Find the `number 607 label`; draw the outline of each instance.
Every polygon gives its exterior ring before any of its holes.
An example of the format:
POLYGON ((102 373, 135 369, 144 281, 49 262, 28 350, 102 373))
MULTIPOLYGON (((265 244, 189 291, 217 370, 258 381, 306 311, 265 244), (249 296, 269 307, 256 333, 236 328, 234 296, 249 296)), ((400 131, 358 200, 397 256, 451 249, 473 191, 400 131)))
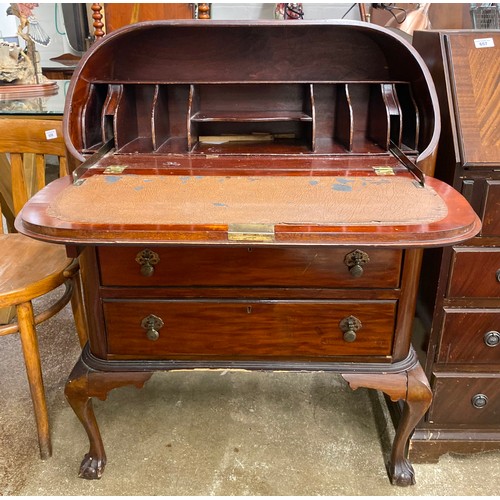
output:
POLYGON ((475 39, 474 41, 476 49, 477 48, 486 48, 493 47, 495 46, 493 38, 483 38, 481 39, 475 39))

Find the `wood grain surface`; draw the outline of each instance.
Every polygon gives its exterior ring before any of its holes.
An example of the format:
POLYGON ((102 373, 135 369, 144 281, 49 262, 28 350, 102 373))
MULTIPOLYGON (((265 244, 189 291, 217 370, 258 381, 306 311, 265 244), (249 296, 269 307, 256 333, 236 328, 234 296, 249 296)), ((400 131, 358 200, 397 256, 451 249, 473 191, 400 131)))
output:
POLYGON ((497 372, 493 374, 475 373, 460 373, 447 372, 435 374, 431 383, 435 397, 428 416, 430 422, 437 424, 459 427, 463 425, 489 427, 493 429, 497 427, 500 414, 500 400, 498 387, 500 380, 500 376, 497 372), (472 403, 472 398, 479 394, 485 394, 488 398, 487 404, 481 408, 475 408, 472 403))
POLYGON ((294 357, 348 355, 390 355, 391 351, 396 301, 349 302, 345 301, 317 302, 295 301, 111 301, 104 304, 109 353, 142 357, 188 356, 201 359, 205 356, 243 356, 248 358, 263 357, 294 357), (340 321, 352 314, 363 323, 354 342, 346 342, 339 326, 340 321), (164 320, 164 326, 160 328, 158 341, 151 341, 146 336, 146 330, 141 327, 141 321, 151 313, 164 320))
POLYGON ((137 263, 136 258, 145 247, 101 247, 97 248, 101 275, 101 283, 105 286, 149 287, 168 286, 239 286, 264 287, 268 286, 363 288, 398 288, 402 251, 396 250, 370 249, 367 254, 370 262, 363 264, 363 274, 357 277, 353 276, 345 262, 346 255, 356 249, 314 248, 256 248, 252 247, 224 248, 206 248, 202 251, 196 248, 179 248, 149 247, 159 256, 159 262, 154 265, 154 272, 149 276, 141 275, 141 265, 137 263))
POLYGON ((500 34, 491 32, 487 34, 481 33, 471 33, 458 37, 449 37, 450 50, 453 61, 451 68, 453 75, 453 79, 458 117, 458 126, 461 132, 461 146, 464 163, 498 163, 500 159, 500 136, 497 125, 500 121, 500 108, 498 104, 500 97, 500 34), (492 39, 494 45, 487 47, 476 47, 475 39, 479 41, 487 38, 492 39))
POLYGON ((442 337, 438 350, 437 363, 458 363, 483 365, 500 363, 500 344, 490 347, 485 342, 485 334, 492 332, 498 335, 498 330, 500 323, 500 310, 479 308, 471 309, 446 308, 444 318, 442 337))
POLYGON ((0 307, 7 306, 29 300, 40 295, 44 294, 62 284, 65 280, 62 272, 72 261, 66 257, 65 247, 53 245, 31 239, 19 234, 2 234, 0 238, 0 246, 2 250, 2 257, 0 261, 0 307))
POLYGON ((454 249, 451 264, 452 266, 450 275, 447 296, 452 297, 500 297, 500 284, 497 273, 500 269, 500 250, 496 248, 481 248, 461 247, 454 249))

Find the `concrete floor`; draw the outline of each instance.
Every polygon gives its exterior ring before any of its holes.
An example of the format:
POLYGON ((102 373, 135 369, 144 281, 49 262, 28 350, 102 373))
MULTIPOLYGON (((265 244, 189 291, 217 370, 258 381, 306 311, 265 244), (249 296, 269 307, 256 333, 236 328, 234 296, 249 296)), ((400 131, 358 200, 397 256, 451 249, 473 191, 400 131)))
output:
POLYGON ((391 487, 384 467, 393 433, 383 400, 377 392, 360 389, 352 392, 338 375, 319 373, 178 372, 155 374, 142 390, 126 387, 112 391, 106 402, 96 401, 95 407, 108 457, 108 464, 101 481, 88 481, 77 478, 78 466, 88 447, 88 441, 81 425, 64 399, 63 391, 65 380, 77 358, 79 348, 68 306, 57 316, 38 328, 53 441, 53 456, 44 462, 39 459, 34 421, 18 335, 0 338, 0 495, 398 495, 500 495, 500 454, 496 452, 466 457, 443 456, 438 464, 415 464, 417 485, 407 488, 391 487))

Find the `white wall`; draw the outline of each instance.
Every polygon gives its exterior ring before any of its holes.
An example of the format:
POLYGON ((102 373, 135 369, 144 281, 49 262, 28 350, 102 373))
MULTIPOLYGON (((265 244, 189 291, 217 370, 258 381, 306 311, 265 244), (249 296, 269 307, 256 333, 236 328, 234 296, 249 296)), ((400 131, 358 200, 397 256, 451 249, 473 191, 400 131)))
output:
MULTIPOLYGON (((212 3, 211 11, 212 19, 227 20, 245 20, 274 19, 275 3, 255 3, 212 3)), ((338 3, 334 2, 328 3, 313 3, 303 2, 304 19, 309 20, 332 19, 340 19, 349 9, 354 4, 350 3, 338 3)), ((344 19, 355 19, 359 20, 359 10, 357 4, 344 19)))
MULTIPOLYGON (((65 35, 60 33, 65 33, 65 27, 60 4, 52 3, 40 3, 33 11, 34 16, 46 33, 50 36, 51 40, 50 44, 46 47, 39 45, 35 45, 40 54, 42 65, 46 65, 50 64, 50 58, 59 56, 65 53, 74 53, 68 43, 65 35)), ((15 36, 17 32, 18 19, 14 16, 7 16, 6 11, 10 4, 8 3, 0 3, 0 32, 3 37, 10 36, 15 36)), ((21 38, 20 45, 24 48, 24 43, 21 38)))
POLYGON ((16 19, 14 16, 7 16, 6 12, 10 4, 8 3, 0 3, 0 37, 15 36, 17 28, 16 19))
MULTIPOLYGON (((42 66, 51 65, 50 58, 59 56, 65 53, 74 53, 67 41, 66 36, 60 33, 65 33, 65 27, 60 3, 44 3, 40 2, 33 12, 39 23, 51 38, 50 44, 46 47, 38 45, 36 47, 40 54, 42 66)), ((254 2, 242 3, 221 3, 212 3, 212 19, 227 20, 245 20, 274 19, 275 3, 258 3, 254 2)), ((352 3, 313 3, 303 2, 304 20, 327 19, 340 19, 352 5, 352 3)), ((10 3, 0 3, 0 32, 3 37, 16 35, 18 21, 15 16, 7 16, 6 11, 10 3)), ((359 19, 359 11, 357 5, 346 15, 346 19, 359 19)), ((21 46, 25 45, 20 40, 21 46)))

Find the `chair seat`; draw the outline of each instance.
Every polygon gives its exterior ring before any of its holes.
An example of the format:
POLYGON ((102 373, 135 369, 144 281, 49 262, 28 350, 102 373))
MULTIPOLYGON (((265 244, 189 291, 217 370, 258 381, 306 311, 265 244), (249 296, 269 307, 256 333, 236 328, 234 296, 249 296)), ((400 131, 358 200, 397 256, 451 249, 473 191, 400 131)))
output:
POLYGON ((47 293, 65 282, 63 272, 72 261, 67 256, 64 246, 41 242, 20 234, 0 234, 0 284, 0 307, 5 307, 28 301, 47 293))

